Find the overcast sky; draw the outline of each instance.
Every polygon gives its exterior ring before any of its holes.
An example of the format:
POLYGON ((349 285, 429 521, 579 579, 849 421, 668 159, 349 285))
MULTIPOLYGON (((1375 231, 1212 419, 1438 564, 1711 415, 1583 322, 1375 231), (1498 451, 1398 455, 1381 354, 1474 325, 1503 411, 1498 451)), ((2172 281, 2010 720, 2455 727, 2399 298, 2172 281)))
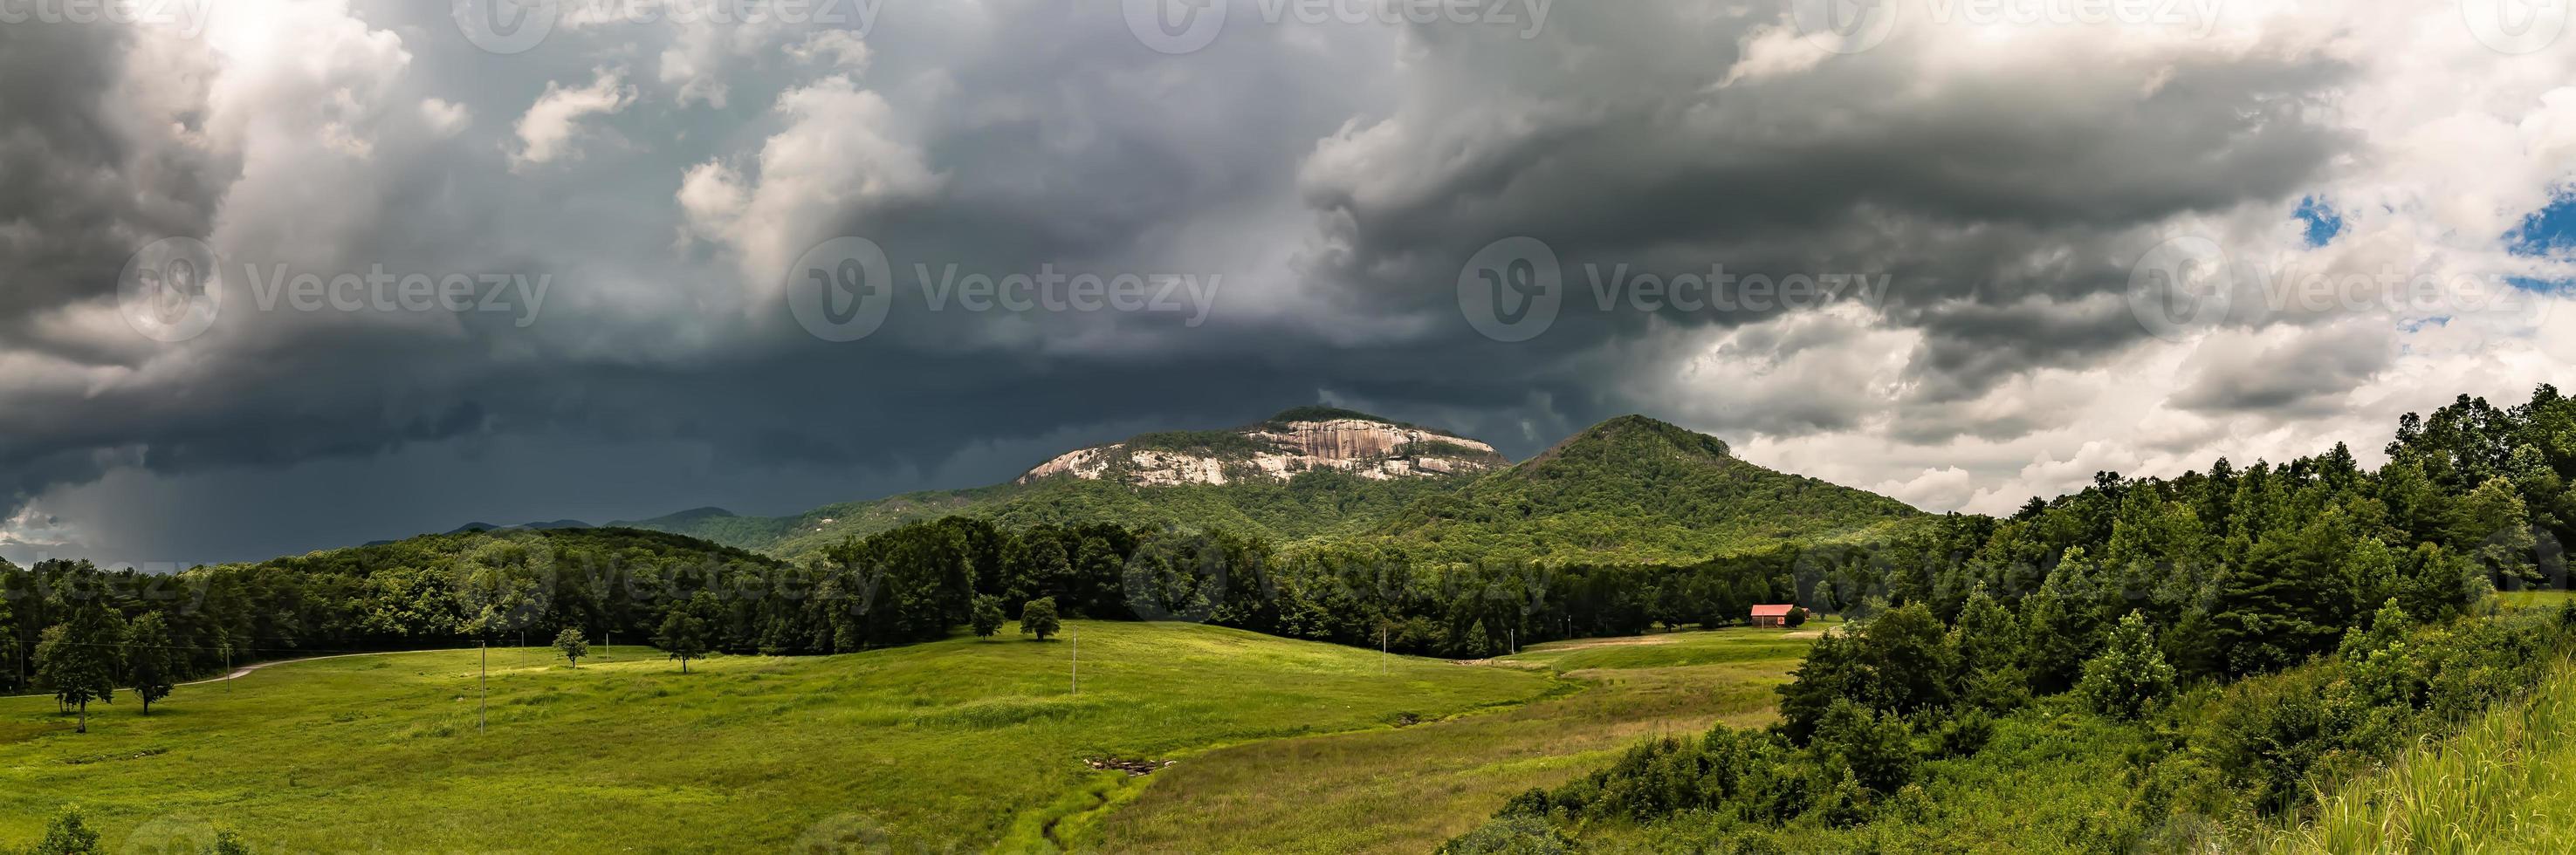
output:
POLYGON ((1064 449, 1151 429, 1232 425, 1318 401, 1456 429, 1521 458, 1598 419, 1638 411, 1721 436, 1751 461, 1883 492, 1929 510, 1997 511, 2085 484, 2097 469, 2168 476, 2219 457, 2283 459, 2345 441, 2374 462, 2398 415, 2469 393, 2516 400, 2576 358, 2566 238, 2576 229, 2576 38, 2557 9, 2506 1, 2309 3, 1882 0, 1870 6, 1767 2, 1497 2, 1406 7, 1247 0, 949 0, 574 0, 527 15, 506 0, 148 0, 110 17, 52 0, 0 1, 0 555, 179 563, 257 558, 487 521, 639 518, 704 505, 768 514, 915 489, 990 484, 1064 449))

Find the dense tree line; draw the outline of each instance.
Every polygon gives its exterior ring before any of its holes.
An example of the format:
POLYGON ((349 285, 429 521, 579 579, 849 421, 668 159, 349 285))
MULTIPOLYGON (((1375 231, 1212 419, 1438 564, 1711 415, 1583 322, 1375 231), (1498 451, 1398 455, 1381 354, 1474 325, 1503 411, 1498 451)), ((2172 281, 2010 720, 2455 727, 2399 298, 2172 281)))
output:
POLYGON ((123 689, 157 702, 179 682, 261 659, 328 653, 431 648, 476 643, 542 645, 581 639, 651 641, 691 660, 710 652, 780 655, 841 653, 943 638, 964 625, 986 632, 1040 600, 1066 618, 1205 622, 1286 636, 1429 655, 1482 658, 1521 644, 1577 636, 1636 634, 1654 626, 1741 622, 1752 603, 1784 600, 1864 562, 1853 548, 1782 548, 1686 567, 1546 567, 1516 563, 1420 566, 1398 548, 1323 546, 1285 554, 1265 541, 1221 532, 1097 524, 1002 529, 984 520, 954 517, 843 540, 812 559, 791 563, 664 533, 608 529, 460 533, 159 575, 57 559, 23 569, 0 562, 0 686, 56 693, 74 713, 123 689))

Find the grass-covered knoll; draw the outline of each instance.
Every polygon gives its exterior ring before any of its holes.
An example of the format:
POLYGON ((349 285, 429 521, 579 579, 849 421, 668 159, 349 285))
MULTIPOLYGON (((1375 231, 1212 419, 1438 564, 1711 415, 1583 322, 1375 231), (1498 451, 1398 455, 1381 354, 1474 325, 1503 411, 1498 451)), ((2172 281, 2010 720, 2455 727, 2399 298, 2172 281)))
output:
POLYGON ((0 699, 0 846, 25 845, 63 805, 79 804, 111 850, 234 828, 261 851, 783 851, 799 843, 853 844, 915 852, 1038 846, 1052 824, 1069 831, 1131 778, 1085 767, 1086 758, 1181 760, 1158 776, 1206 762, 1205 748, 1290 735, 1388 727, 1403 712, 1430 719, 1541 696, 1552 686, 1545 675, 1404 657, 1202 626, 1079 621, 1081 695, 1068 692, 1068 641, 1028 642, 1005 626, 1001 636, 828 657, 714 657, 684 676, 655 650, 618 646, 570 670, 547 649, 491 650, 490 732, 477 736, 474 650, 373 655, 272 666, 225 685, 184 686, 145 718, 125 699, 92 708, 90 735, 74 735, 49 698, 0 699))
POLYGON ((1454 493, 1430 497, 1382 524, 1375 534, 1423 554, 1449 560, 1521 559, 1552 563, 1572 562, 1684 564, 1786 542, 1844 542, 1892 534, 1921 513, 1893 499, 1811 478, 1778 472, 1734 458, 1721 440, 1641 416, 1626 416, 1597 425, 1526 462, 1485 477, 1454 493))
POLYGON ((1702 732, 1711 725, 1760 726, 1773 718, 1774 690, 1795 666, 1814 633, 1741 628, 1549 644, 1490 660, 1485 668, 1557 672, 1577 691, 1526 706, 1401 728, 1253 743, 1225 749, 1157 775, 1129 804, 1110 813, 1087 842, 1113 852, 1210 852, 1421 853, 1478 824, 1511 796, 1528 788, 1554 786, 1608 762, 1636 740, 1667 734, 1702 732))

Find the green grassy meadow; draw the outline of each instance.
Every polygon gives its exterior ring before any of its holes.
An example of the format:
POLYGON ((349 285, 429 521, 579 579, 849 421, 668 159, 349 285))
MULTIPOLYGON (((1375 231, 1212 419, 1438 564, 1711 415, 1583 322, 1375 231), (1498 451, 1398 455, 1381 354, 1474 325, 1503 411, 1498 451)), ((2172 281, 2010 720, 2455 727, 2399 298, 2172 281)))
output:
POLYGON ((1082 693, 1069 694, 1066 640, 1036 643, 1013 634, 830 657, 720 657, 693 664, 688 676, 650 648, 616 647, 572 670, 545 648, 491 650, 489 732, 477 735, 475 650, 386 654, 277 665, 224 685, 185 686, 145 717, 129 695, 91 709, 91 733, 77 736, 49 698, 0 698, 0 847, 31 843, 57 809, 77 803, 111 849, 163 851, 233 828, 261 851, 987 851, 1046 851, 1060 835, 1081 839, 1102 812, 1143 785, 1234 762, 1233 745, 1355 730, 1408 740, 1446 724, 1393 728, 1403 718, 1430 721, 1561 693, 1563 683, 1545 671, 1455 664, 1204 626, 1079 621, 1082 693), (1182 761, 1149 777, 1088 769, 1092 758, 1182 761))
POLYGON ((1774 719, 1774 687, 1785 682, 1817 632, 1812 627, 1795 633, 1749 628, 1551 643, 1491 661, 1500 671, 1515 667, 1559 674, 1580 690, 1534 704, 1397 729, 1268 741, 1235 746, 1153 776, 1153 781, 1074 843, 1109 852, 1427 852, 1485 820, 1511 796, 1532 787, 1552 787, 1609 763, 1639 741, 1661 734, 1699 734, 1715 723, 1756 727, 1774 719))
POLYGON ((2500 605, 2509 608, 2523 608, 2556 607, 2576 598, 2576 591, 2547 589, 2543 590, 2508 591, 2496 593, 2500 605))

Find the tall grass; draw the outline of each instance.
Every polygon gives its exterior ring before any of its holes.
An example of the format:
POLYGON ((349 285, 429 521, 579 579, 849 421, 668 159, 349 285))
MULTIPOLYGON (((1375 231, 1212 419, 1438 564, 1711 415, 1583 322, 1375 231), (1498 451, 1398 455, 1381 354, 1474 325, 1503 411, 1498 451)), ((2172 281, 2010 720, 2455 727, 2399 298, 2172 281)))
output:
POLYGON ((2254 848, 2277 853, 2419 852, 2423 853, 2576 852, 2576 667, 2562 660, 2529 698, 2493 710, 2445 740, 2426 740, 2381 771, 2351 781, 2335 792, 2320 795, 2307 820, 2291 827, 2263 830, 2254 848))

